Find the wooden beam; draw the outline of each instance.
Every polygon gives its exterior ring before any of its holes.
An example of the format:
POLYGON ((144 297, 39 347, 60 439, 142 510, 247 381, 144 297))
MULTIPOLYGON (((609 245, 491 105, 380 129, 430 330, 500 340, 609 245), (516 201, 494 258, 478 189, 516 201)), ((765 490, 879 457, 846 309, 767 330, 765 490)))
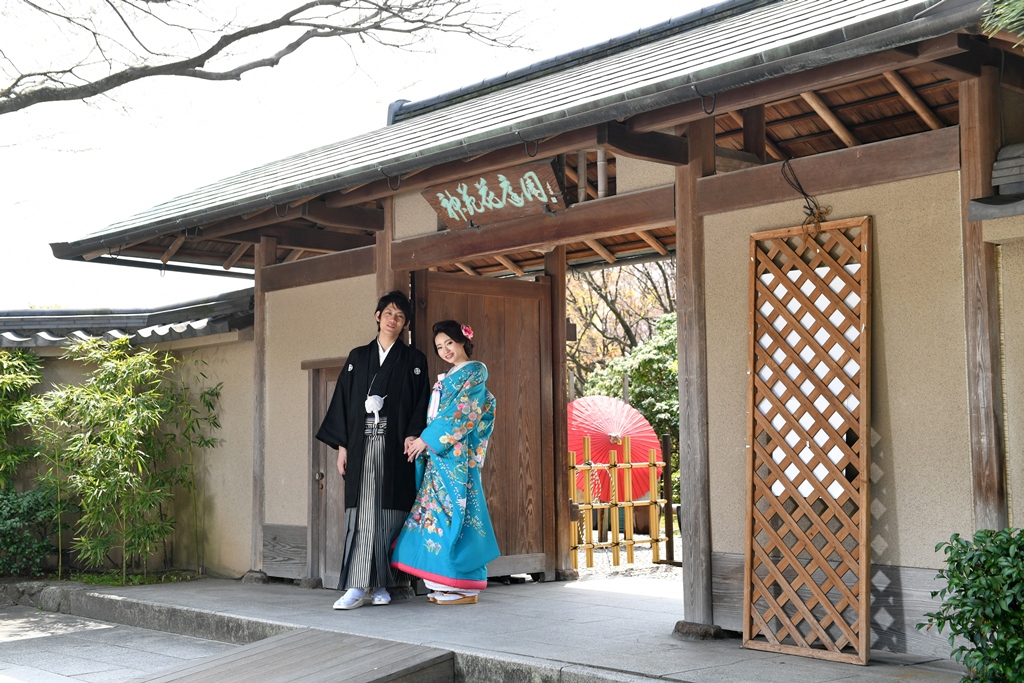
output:
POLYGON ((257 244, 263 236, 273 236, 277 238, 279 248, 300 249, 325 253, 341 251, 374 243, 374 237, 364 232, 359 234, 340 233, 329 230, 312 227, 302 227, 291 225, 276 225, 234 233, 221 237, 219 241, 257 244))
POLYGON ((321 195, 311 195, 288 203, 289 208, 294 208, 318 198, 321 195))
POLYGON ((846 126, 831 110, 817 94, 811 91, 801 93, 801 96, 824 121, 829 128, 838 136, 847 147, 852 147, 862 144, 846 126))
POLYGON ((568 453, 567 416, 568 397, 567 392, 567 358, 566 351, 567 323, 566 284, 567 276, 566 247, 562 245, 554 248, 544 256, 545 275, 550 278, 551 292, 552 381, 553 391, 552 409, 553 421, 554 470, 552 474, 554 485, 556 544, 556 573, 559 580, 574 579, 579 576, 572 568, 570 553, 572 540, 570 536, 570 487, 575 484, 566 466, 565 457, 568 453))
POLYGON ((910 85, 895 71, 887 71, 883 75, 906 102, 921 118, 932 130, 937 130, 944 127, 944 125, 924 101, 910 85))
POLYGON ((968 220, 968 201, 992 195, 992 168, 1000 143, 999 108, 999 72, 997 67, 984 66, 978 78, 965 81, 960 85, 961 187, 965 305, 968 367, 967 374, 975 523, 977 529, 1003 529, 1008 523, 1005 471, 1004 433, 1000 357, 1000 333, 997 272, 995 245, 983 241, 982 223, 968 220))
MULTIPOLYGON (((476 270, 467 264, 460 262, 456 262, 454 265, 467 274, 477 276, 482 275, 476 270)), ((436 268, 435 266, 431 269, 436 268)))
POLYGON ((304 249, 292 249, 286 257, 282 261, 282 263, 290 263, 300 259, 304 252, 304 249))
POLYGON ((509 258, 502 255, 496 255, 495 259, 511 272, 518 277, 521 277, 525 275, 525 271, 509 258))
POLYGON ((263 269, 264 291, 275 291, 314 284, 373 274, 375 259, 375 245, 346 251, 303 259, 299 261, 269 266, 263 269))
MULTIPOLYGON (((846 149, 795 159, 790 163, 807 192, 814 195, 880 184, 960 169, 959 133, 955 126, 944 129, 863 145, 853 149, 846 149)), ((698 180, 698 211, 703 215, 723 212, 797 198, 799 194, 786 183, 778 165, 769 165, 698 180)))
MULTIPOLYGON (((824 66, 721 92, 717 95, 716 106, 721 111, 739 110, 758 104, 764 104, 812 90, 816 91, 866 77, 879 75, 883 72, 925 63, 935 59, 965 52, 969 48, 954 34, 924 41, 914 46, 915 54, 891 50, 833 63, 824 66)), ((634 133, 660 130, 706 117, 699 97, 691 100, 632 117, 626 124, 634 133)))
POLYGON ((690 164, 676 169, 676 223, 678 363, 680 438, 680 499, 684 506, 679 519, 682 544, 683 604, 683 621, 699 624, 713 624, 709 463, 709 431, 708 424, 704 254, 704 228, 697 202, 697 179, 715 174, 715 129, 713 117, 708 117, 687 124, 686 131, 690 147, 690 164))
POLYGON ((320 225, 332 228, 379 232, 384 229, 384 212, 380 209, 351 206, 333 209, 328 207, 323 201, 311 201, 306 203, 304 217, 309 220, 320 225))
MULTIPOLYGON (((520 143, 513 146, 489 152, 470 162, 458 160, 435 166, 418 173, 413 180, 404 180, 399 192, 419 190, 438 184, 509 167, 535 160, 520 143)), ((555 136, 541 143, 538 154, 544 158, 596 146, 596 127, 589 127, 555 136)), ((326 205, 331 209, 358 204, 396 194, 388 185, 386 180, 371 182, 351 190, 325 194, 326 205)))
POLYGON ((383 230, 376 235, 375 264, 377 296, 380 297, 395 289, 396 281, 395 271, 392 262, 392 247, 394 238, 395 220, 394 197, 387 197, 384 201, 384 214, 385 218, 383 230))
POLYGON ((186 238, 184 233, 180 233, 175 239, 161 257, 160 259, 162 263, 166 264, 181 247, 184 243, 186 238))
POLYGON ((226 270, 230 270, 242 257, 247 252, 251 245, 248 243, 240 243, 235 248, 224 262, 222 267, 226 270))
MULTIPOLYGON (((769 154, 778 160, 784 160, 790 157, 771 140, 767 136, 767 129, 768 125, 766 121, 765 126, 765 147, 769 154)), ((744 115, 736 111, 729 112, 729 116, 737 123, 743 127, 744 141, 746 133, 745 120, 744 116, 747 109, 744 109, 744 115)), ((754 105, 759 106, 763 107, 763 105, 754 105)))
POLYGON ((1004 50, 1003 53, 1003 64, 1001 72, 1001 85, 1020 94, 1024 94, 1024 57, 1004 50))
POLYGON ((650 232, 641 230, 636 233, 642 240, 652 247, 655 251, 661 255, 667 255, 669 250, 652 234, 650 232))
POLYGON ((741 120, 743 131, 743 150, 756 156, 762 164, 767 163, 767 147, 768 141, 766 135, 765 106, 761 104, 746 108, 742 111, 741 120))
POLYGON ((265 427, 267 390, 266 375, 267 319, 266 304, 267 300, 264 277, 265 270, 276 262, 277 243, 274 237, 264 237, 256 247, 254 295, 254 348, 253 385, 254 391, 252 489, 251 572, 263 574, 263 528, 265 521, 265 427))
POLYGON ((614 264, 617 260, 614 254, 613 254, 595 239, 584 239, 583 242, 595 252, 603 258, 610 264, 614 264))
POLYGON ((687 164, 687 149, 685 141, 677 136, 659 132, 633 133, 623 124, 614 121, 599 125, 597 129, 597 144, 622 156, 676 166, 687 164))
POLYGON ((215 225, 200 227, 197 239, 213 239, 234 233, 259 228, 300 218, 304 215, 304 205, 296 208, 285 208, 282 214, 279 206, 273 210, 258 211, 258 215, 248 219, 242 216, 221 221, 215 225))
POLYGON ((576 204, 553 215, 546 214, 507 221, 475 230, 445 231, 396 241, 393 246, 393 268, 410 271, 518 251, 526 251, 604 237, 674 225, 674 196, 672 185, 576 204))

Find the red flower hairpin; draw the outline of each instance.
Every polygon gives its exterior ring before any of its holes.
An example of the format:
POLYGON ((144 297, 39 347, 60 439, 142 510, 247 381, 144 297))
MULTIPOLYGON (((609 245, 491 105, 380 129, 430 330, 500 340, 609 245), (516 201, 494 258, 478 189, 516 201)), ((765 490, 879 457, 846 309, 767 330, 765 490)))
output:
POLYGON ((474 335, 473 331, 471 327, 467 325, 463 325, 461 330, 465 338, 472 341, 474 335))

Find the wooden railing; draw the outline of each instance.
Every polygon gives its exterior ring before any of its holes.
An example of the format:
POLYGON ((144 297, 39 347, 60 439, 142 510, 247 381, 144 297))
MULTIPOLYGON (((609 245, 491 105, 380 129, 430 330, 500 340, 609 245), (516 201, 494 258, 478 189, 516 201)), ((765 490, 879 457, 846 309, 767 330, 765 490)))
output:
POLYGON ((634 545, 639 544, 650 544, 654 563, 660 562, 660 543, 670 540, 659 529, 659 510, 668 501, 657 497, 659 480, 657 469, 665 467, 665 462, 658 460, 656 449, 650 449, 648 462, 632 462, 630 437, 623 437, 623 450, 621 455, 615 450, 609 451, 609 463, 592 463, 590 437, 584 437, 583 464, 577 464, 577 453, 569 452, 569 463, 572 483, 570 487, 573 504, 579 513, 571 523, 571 537, 574 543, 571 547, 571 560, 573 568, 579 567, 578 550, 585 550, 586 567, 594 567, 594 548, 611 548, 612 565, 621 565, 621 548, 625 547, 627 564, 634 563, 634 545), (646 468, 649 478, 650 500, 633 500, 633 471, 646 468), (594 500, 593 491, 594 477, 600 472, 605 472, 609 479, 609 502, 594 500), (634 539, 635 514, 644 507, 649 517, 650 539, 634 539), (594 540, 595 520, 603 524, 604 513, 610 516, 610 539, 606 542, 594 540), (582 492, 576 487, 577 475, 582 472, 585 480, 582 492), (623 528, 620 529, 619 509, 623 510, 623 528), (620 491, 619 472, 624 474, 620 491))

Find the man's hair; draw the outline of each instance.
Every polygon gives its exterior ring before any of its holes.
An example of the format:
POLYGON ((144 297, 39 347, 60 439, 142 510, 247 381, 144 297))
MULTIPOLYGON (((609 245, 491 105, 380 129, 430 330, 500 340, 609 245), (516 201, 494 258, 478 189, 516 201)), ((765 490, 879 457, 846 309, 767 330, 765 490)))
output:
POLYGON ((375 313, 382 313, 389 305, 393 305, 403 312, 407 324, 412 321, 413 310, 411 302, 402 291, 394 290, 381 297, 378 302, 375 313))
POLYGON ((456 342, 462 343, 467 357, 472 357, 473 347, 473 342, 464 335, 462 324, 454 320, 443 320, 433 324, 433 336, 435 339, 438 334, 443 333, 456 342))

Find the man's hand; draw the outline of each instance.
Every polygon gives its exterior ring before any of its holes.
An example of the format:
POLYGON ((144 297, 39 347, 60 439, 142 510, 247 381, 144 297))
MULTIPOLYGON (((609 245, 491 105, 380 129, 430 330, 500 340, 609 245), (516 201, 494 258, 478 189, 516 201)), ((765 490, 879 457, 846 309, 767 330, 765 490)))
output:
POLYGON ((407 437, 405 444, 405 452, 408 457, 408 461, 411 462, 419 455, 427 450, 427 445, 420 437, 407 437))
POLYGON ((347 458, 347 449, 344 447, 338 447, 338 459, 337 463, 338 469, 341 475, 345 476, 346 472, 347 458))

